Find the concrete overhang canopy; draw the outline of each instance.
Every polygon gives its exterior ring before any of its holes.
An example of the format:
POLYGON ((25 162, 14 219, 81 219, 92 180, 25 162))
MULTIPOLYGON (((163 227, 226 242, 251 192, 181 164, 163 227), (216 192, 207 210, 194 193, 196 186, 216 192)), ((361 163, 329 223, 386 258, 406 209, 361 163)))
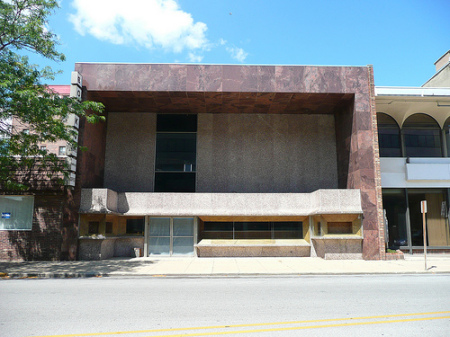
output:
POLYGON ((110 112, 206 113, 281 113, 332 114, 336 109, 347 105, 354 100, 356 78, 348 78, 343 69, 353 76, 357 76, 367 71, 367 67, 329 67, 297 66, 260 66, 214 65, 152 64, 118 64, 76 63, 76 70, 83 75, 83 83, 86 87, 88 99, 102 102, 110 112))
POLYGON ((361 197, 360 190, 349 189, 318 190, 311 193, 146 193, 130 192, 120 193, 107 189, 83 189, 81 202, 80 213, 90 213, 150 216, 196 216, 247 217, 295 217, 322 214, 362 214, 361 197))

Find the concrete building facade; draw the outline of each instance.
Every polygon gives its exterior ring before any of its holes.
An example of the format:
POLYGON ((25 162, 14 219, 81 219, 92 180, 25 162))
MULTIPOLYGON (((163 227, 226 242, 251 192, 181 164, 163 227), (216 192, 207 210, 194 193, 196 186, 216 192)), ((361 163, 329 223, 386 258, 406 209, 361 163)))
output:
POLYGON ((98 259, 133 254, 136 247, 148 256, 320 256, 326 258, 353 258, 384 259, 385 249, 373 76, 372 67, 256 66, 158 64, 109 64, 77 63, 75 69, 83 78, 85 98, 102 102, 106 107, 107 123, 90 127, 79 139, 90 149, 80 156, 80 178, 87 175, 93 177, 80 184, 79 258, 98 259))

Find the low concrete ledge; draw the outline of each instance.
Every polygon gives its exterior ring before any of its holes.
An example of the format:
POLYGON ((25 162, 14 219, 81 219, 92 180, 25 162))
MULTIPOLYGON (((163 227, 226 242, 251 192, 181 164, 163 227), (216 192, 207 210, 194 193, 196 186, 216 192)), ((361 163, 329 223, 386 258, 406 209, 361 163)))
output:
POLYGON ((196 246, 198 257, 305 257, 310 256, 311 245, 306 241, 301 239, 295 240, 201 240, 196 246))
POLYGON ((327 235, 322 236, 318 237, 318 236, 311 237, 311 239, 316 240, 363 240, 363 236, 355 235, 347 234, 349 235, 337 235, 329 234, 327 235))
POLYGON ((311 238, 312 246, 312 256, 321 257, 328 260, 360 259, 362 259, 362 247, 363 237, 356 235, 328 235, 324 236, 311 238))

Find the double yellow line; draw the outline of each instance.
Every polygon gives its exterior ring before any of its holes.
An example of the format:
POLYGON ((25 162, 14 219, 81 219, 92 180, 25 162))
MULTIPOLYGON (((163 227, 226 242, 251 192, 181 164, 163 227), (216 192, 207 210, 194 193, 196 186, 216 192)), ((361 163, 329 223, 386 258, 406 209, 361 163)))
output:
POLYGON ((156 329, 129 331, 103 332, 97 333, 68 334, 60 335, 37 336, 40 337, 74 337, 118 335, 149 333, 187 331, 202 330, 227 329, 227 331, 196 332, 188 334, 184 333, 180 334, 158 335, 156 337, 183 337, 223 335, 266 332, 287 331, 321 328, 366 325, 396 323, 446 319, 450 319, 450 315, 444 316, 438 316, 428 317, 434 315, 441 315, 450 314, 450 311, 441 311, 439 312, 411 313, 405 314, 386 315, 328 319, 279 322, 258 323, 248 324, 226 325, 195 327, 164 329, 156 329), (288 325, 316 323, 324 323, 326 322, 347 322, 345 323, 311 325, 292 327, 283 327, 228 331, 228 329, 241 328, 245 328, 280 325, 288 325), (372 321, 366 322, 350 322, 356 320, 371 320, 404 317, 411 317, 414 316, 428 316, 426 317, 408 318, 372 321))

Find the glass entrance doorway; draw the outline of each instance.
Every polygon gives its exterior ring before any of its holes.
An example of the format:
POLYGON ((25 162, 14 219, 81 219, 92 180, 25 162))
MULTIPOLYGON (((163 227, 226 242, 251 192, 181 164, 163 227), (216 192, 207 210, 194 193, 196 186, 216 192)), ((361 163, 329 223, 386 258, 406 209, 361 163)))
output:
POLYGON ((427 201, 427 207, 428 211, 426 215, 427 223, 427 245, 436 247, 449 245, 449 235, 447 215, 448 211, 446 197, 443 190, 435 189, 426 190, 412 189, 408 191, 408 199, 410 212, 411 230, 412 246, 423 246, 423 229, 422 216, 420 208, 420 203, 423 199, 427 201))
POLYGON ((389 248, 394 249, 409 249, 411 253, 413 249, 422 249, 424 244, 423 239, 423 223, 420 203, 424 200, 427 201, 427 207, 428 211, 426 215, 427 227, 427 246, 432 249, 438 249, 450 247, 449 212, 447 189, 383 189, 383 206, 386 212, 386 217, 388 222, 389 248))
POLYGON ((150 218, 148 233, 149 256, 194 256, 194 218, 150 218))

